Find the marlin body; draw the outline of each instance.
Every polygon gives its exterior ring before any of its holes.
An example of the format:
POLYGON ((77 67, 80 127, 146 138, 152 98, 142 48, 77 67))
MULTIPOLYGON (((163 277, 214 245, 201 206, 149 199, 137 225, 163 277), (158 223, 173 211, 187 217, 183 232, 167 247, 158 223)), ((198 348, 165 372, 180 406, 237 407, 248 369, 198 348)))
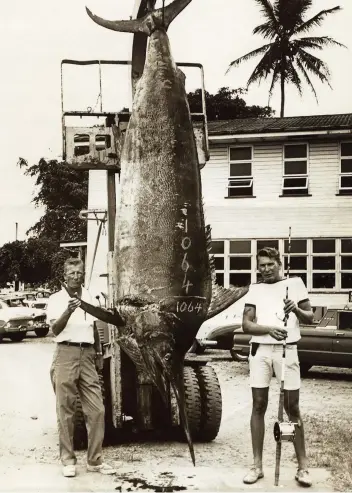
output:
MULTIPOLYGON (((131 359, 150 376, 167 402, 168 382, 172 385, 178 402, 182 422, 194 462, 194 453, 185 408, 183 382, 183 365, 185 354, 192 344, 201 325, 209 315, 212 293, 212 276, 208 248, 209 243, 204 222, 201 188, 201 180, 196 145, 185 87, 185 77, 173 61, 166 29, 171 22, 192 0, 176 0, 164 9, 152 10, 142 19, 126 21, 107 21, 87 12, 95 22, 110 29, 128 32, 144 32, 150 36, 143 75, 137 85, 130 119, 121 156, 121 193, 117 209, 114 260, 116 289, 113 314, 91 307, 84 303, 82 307, 96 316, 117 326, 119 335, 118 342, 131 359)), ((246 289, 238 289, 227 294, 213 311, 213 316, 245 294, 246 289)))

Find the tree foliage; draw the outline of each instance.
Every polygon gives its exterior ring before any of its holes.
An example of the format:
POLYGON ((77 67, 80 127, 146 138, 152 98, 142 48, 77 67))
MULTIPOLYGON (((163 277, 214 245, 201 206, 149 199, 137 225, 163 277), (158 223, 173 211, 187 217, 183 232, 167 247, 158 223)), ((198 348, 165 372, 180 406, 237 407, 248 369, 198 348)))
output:
MULTIPOLYGON (((263 117, 268 117, 273 116, 274 112, 268 105, 264 107, 255 105, 247 105, 246 101, 241 97, 247 93, 247 90, 242 88, 236 89, 231 89, 228 87, 221 87, 215 95, 205 91, 206 109, 207 117, 208 121, 219 120, 229 120, 238 118, 263 117)), ((197 90, 188 94, 188 99, 191 112, 197 113, 202 111, 202 97, 201 90, 197 88, 197 90)))
POLYGON ((23 282, 38 285, 46 283, 51 287, 59 287, 59 281, 62 275, 62 265, 66 257, 73 255, 71 251, 63 250, 60 246, 60 242, 86 241, 86 222, 79 218, 79 211, 87 208, 88 200, 88 172, 72 170, 66 163, 50 160, 41 159, 38 164, 28 166, 26 159, 20 158, 18 164, 24 170, 24 174, 35 179, 36 191, 33 201, 35 205, 44 207, 44 215, 26 233, 30 235, 27 241, 17 241, 4 244, 0 249, 0 285, 4 286, 7 282, 11 282, 17 278, 23 282))
MULTIPOLYGON (((58 242, 79 241, 84 241, 86 238, 86 222, 81 220, 78 215, 80 210, 87 208, 88 198, 88 172, 74 170, 68 167, 66 163, 53 160, 48 161, 41 159, 39 163, 26 168, 24 174, 28 176, 36 178, 35 184, 39 189, 33 200, 35 205, 45 207, 45 212, 38 222, 30 228, 28 232, 39 238, 43 238, 58 242)), ((24 166, 21 162, 20 166, 24 166)))
POLYGON ((303 81, 309 86, 317 99, 316 92, 310 77, 312 75, 316 76, 321 82, 326 83, 330 86, 330 74, 328 66, 319 58, 313 55, 310 51, 321 51, 324 47, 335 46, 345 46, 328 36, 317 37, 304 35, 314 28, 321 25, 326 17, 341 10, 340 6, 321 11, 307 20, 306 15, 313 4, 313 0, 276 0, 272 3, 268 0, 255 0, 261 10, 264 19, 263 23, 254 28, 253 33, 262 35, 268 42, 262 46, 231 62, 228 70, 237 67, 242 63, 261 55, 262 57, 249 78, 247 84, 247 88, 252 84, 266 79, 271 75, 271 85, 269 91, 269 101, 276 83, 280 83, 281 93, 281 105, 280 116, 284 117, 285 97, 285 85, 290 83, 296 87, 301 96, 303 92, 303 81))

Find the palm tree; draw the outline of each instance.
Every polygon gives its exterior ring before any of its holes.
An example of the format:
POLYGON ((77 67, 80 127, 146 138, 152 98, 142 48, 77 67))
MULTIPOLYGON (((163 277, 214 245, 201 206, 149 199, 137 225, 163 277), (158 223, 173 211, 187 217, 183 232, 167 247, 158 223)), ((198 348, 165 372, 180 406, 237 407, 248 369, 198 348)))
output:
POLYGON ((253 34, 260 34, 270 42, 255 50, 231 62, 226 73, 232 68, 259 55, 263 56, 247 81, 247 87, 253 83, 266 79, 270 73, 272 77, 269 93, 269 102, 276 82, 280 82, 281 92, 281 106, 280 117, 284 117, 285 99, 285 84, 290 83, 295 85, 300 95, 302 95, 302 76, 313 92, 317 101, 317 95, 309 76, 313 74, 319 78, 321 82, 326 83, 331 87, 329 80, 330 74, 328 67, 322 60, 311 54, 306 50, 321 50, 325 47, 334 45, 346 47, 328 36, 318 37, 299 37, 315 27, 321 25, 325 17, 341 10, 340 6, 321 11, 310 19, 306 20, 306 13, 312 5, 312 0, 274 0, 273 4, 268 0, 254 0, 261 8, 265 21, 253 30, 253 34))

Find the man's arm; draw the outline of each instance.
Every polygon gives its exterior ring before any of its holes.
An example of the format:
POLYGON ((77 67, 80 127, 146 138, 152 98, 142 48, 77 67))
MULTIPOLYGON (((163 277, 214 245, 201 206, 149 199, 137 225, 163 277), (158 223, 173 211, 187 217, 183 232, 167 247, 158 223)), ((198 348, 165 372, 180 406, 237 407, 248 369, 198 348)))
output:
POLYGON ((73 298, 69 300, 67 308, 65 310, 59 318, 54 320, 53 323, 50 319, 49 321, 51 325, 51 329, 55 336, 59 335, 64 329, 66 326, 69 319, 71 315, 80 304, 80 300, 73 298))
POLYGON ((264 335, 268 334, 272 337, 277 340, 284 340, 287 336, 287 332, 284 328, 269 326, 261 325, 254 322, 255 318, 255 307, 252 305, 246 304, 244 308, 243 317, 242 323, 243 331, 251 335, 264 335))
POLYGON ((293 312, 301 323, 308 324, 313 324, 314 315, 311 306, 309 299, 299 302, 297 306, 292 300, 284 300, 285 304, 285 313, 293 312))

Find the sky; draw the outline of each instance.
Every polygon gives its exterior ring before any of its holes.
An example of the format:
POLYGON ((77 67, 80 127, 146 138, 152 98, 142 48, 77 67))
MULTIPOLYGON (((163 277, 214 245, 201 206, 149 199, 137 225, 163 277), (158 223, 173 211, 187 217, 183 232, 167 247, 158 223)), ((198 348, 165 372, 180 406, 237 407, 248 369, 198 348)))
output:
MULTIPOLYGON (((30 164, 35 164, 42 157, 60 160, 62 151, 61 130, 61 89, 60 64, 62 59, 68 58, 80 60, 95 59, 130 60, 132 35, 107 30, 93 23, 84 11, 86 5, 96 14, 109 19, 126 19, 132 14, 135 0, 12 0, 1 5, 0 38, 2 65, 0 81, 0 102, 1 120, 0 143, 1 147, 0 174, 0 245, 16 239, 16 222, 18 239, 23 241, 27 230, 43 215, 43 209, 35 208, 32 202, 35 191, 34 180, 23 175, 23 170, 16 166, 19 156, 27 159, 30 164)), ((222 86, 234 88, 244 87, 255 65, 255 60, 225 74, 230 62, 265 43, 261 36, 252 34, 253 28, 261 22, 261 15, 255 0, 192 0, 191 4, 185 9, 169 28, 169 36, 174 57, 177 62, 190 62, 203 63, 206 89, 213 94, 222 86)), ((330 36, 347 46, 347 48, 329 48, 318 54, 330 67, 332 90, 314 79, 319 101, 319 105, 308 88, 300 98, 294 87, 287 89, 286 116, 315 114, 352 113, 352 100, 350 93, 352 70, 352 0, 315 0, 309 16, 313 16, 318 11, 340 5, 344 11, 328 16, 322 26, 310 34, 330 36)), ((64 69, 64 95, 65 109, 99 108, 99 89, 97 68, 73 68, 66 65, 64 69)), ((127 69, 112 69, 102 71, 103 102, 105 110, 112 111, 131 106, 129 88, 129 75, 127 69)), ((259 85, 251 86, 245 98, 248 104, 267 105, 269 82, 259 85)), ((187 91, 200 87, 197 70, 187 70, 187 91)), ((279 115, 279 95, 277 90, 271 101, 271 105, 279 115)))

